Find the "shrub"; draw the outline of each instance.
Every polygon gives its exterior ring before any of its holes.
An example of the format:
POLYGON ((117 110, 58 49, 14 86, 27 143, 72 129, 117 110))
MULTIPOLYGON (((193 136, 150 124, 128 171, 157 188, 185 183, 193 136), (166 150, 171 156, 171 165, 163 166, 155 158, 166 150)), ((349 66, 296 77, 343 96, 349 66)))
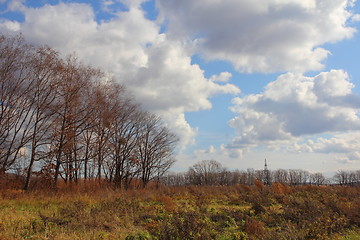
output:
POLYGON ((250 218, 246 220, 245 225, 245 229, 246 233, 250 235, 254 235, 257 237, 262 237, 265 233, 265 224, 262 222, 255 219, 250 218))
POLYGON ((194 212, 187 212, 183 211, 173 215, 169 215, 168 218, 163 221, 159 224, 159 229, 148 229, 155 238, 162 240, 171 240, 194 239, 205 240, 209 239, 213 239, 214 236, 212 235, 210 230, 213 229, 210 223, 205 219, 201 216, 194 212))

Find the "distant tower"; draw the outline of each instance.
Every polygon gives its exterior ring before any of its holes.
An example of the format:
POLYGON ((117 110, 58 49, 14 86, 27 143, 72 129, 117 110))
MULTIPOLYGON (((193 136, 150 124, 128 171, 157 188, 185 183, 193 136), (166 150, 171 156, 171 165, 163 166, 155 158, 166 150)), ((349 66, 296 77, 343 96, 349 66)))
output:
POLYGON ((264 184, 266 185, 270 185, 271 181, 270 180, 270 172, 269 172, 266 159, 265 158, 264 171, 264 184))
POLYGON ((268 170, 267 167, 267 162, 265 157, 265 159, 264 170, 267 171, 268 170))

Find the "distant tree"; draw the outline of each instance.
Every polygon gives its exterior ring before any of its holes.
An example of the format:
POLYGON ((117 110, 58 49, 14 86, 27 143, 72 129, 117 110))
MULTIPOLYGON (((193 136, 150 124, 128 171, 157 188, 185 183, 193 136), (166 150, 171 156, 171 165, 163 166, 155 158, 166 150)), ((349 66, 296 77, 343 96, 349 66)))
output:
POLYGON ((360 170, 356 170, 358 171, 355 171, 355 176, 357 184, 358 183, 360 183, 360 170))
POLYGON ((310 176, 310 174, 308 171, 297 169, 292 169, 288 171, 288 176, 289 184, 293 185, 297 185, 309 183, 308 182, 310 176))
POLYGON ((283 183, 288 183, 289 179, 289 175, 287 170, 282 169, 278 169, 274 171, 272 171, 272 177, 274 182, 283 183))
POLYGON ((242 178, 243 174, 238 170, 234 170, 236 171, 229 172, 232 174, 228 177, 230 177, 229 182, 230 185, 239 184, 243 184, 242 178))
POLYGON ((310 183, 313 184, 318 185, 322 185, 327 183, 327 180, 322 173, 316 172, 318 173, 314 173, 310 174, 310 183))
POLYGON ((248 168, 246 172, 246 183, 247 185, 251 185, 253 184, 255 179, 256 179, 256 171, 254 169, 250 168, 248 168))
POLYGON ((166 185, 173 186, 183 186, 190 185, 189 176, 187 173, 179 172, 181 173, 168 173, 161 178, 161 182, 166 185))
POLYGON ((360 180, 360 170, 354 171, 349 171, 339 170, 334 176, 333 178, 335 182, 336 183, 340 185, 348 185, 359 184, 360 180))
POLYGON ((336 183, 340 185, 344 185, 349 183, 349 174, 348 172, 343 170, 339 170, 334 176, 334 179, 336 183))
POLYGON ((193 177, 192 178, 192 184, 197 185, 215 185, 220 184, 221 180, 221 176, 225 171, 223 170, 225 170, 220 163, 214 160, 204 160, 195 164, 189 169, 188 174, 193 177))

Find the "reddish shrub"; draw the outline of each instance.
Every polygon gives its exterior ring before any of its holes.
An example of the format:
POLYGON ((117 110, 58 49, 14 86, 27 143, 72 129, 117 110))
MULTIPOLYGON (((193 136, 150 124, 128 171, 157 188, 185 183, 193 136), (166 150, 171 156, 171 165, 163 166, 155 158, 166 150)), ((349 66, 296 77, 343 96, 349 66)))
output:
POLYGON ((264 235, 265 231, 265 223, 254 219, 247 219, 245 223, 245 229, 246 233, 250 235, 254 235, 258 237, 260 237, 264 235))

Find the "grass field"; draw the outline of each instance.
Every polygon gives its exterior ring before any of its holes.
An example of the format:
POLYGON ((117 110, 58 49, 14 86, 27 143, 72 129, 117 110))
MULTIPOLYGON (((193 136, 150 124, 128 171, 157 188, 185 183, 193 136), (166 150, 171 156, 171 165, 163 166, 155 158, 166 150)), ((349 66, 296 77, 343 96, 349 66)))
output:
POLYGON ((90 189, 74 188, 70 190, 60 190, 56 193, 49 191, 40 191, 25 193, 19 190, 2 190, 0 198, 0 239, 134 239, 217 239, 222 240, 229 239, 344 239, 351 240, 360 239, 360 187, 326 187, 304 186, 291 187, 283 184, 274 184, 270 186, 265 186, 258 182, 254 186, 245 186, 241 185, 228 187, 217 186, 207 187, 162 187, 158 189, 137 189, 125 191, 116 191, 103 187, 90 189))

